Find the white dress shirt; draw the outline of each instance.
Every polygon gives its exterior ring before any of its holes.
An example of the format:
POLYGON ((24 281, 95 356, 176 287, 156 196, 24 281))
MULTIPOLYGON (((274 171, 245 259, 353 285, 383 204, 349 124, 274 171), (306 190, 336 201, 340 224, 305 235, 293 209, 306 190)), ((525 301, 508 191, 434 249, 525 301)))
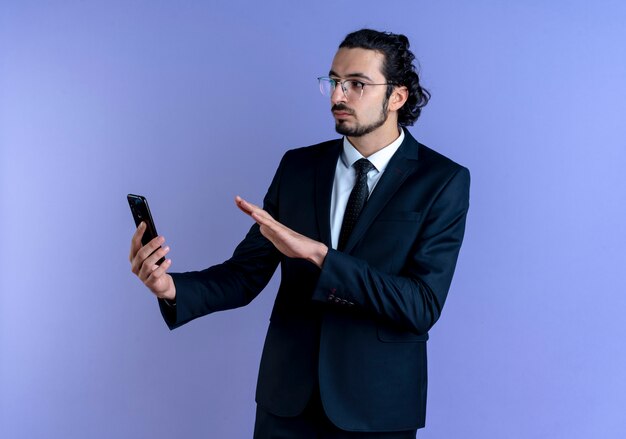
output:
MULTIPOLYGON (((331 227, 331 240, 332 248, 337 248, 340 233, 347 202, 356 180, 356 172, 352 166, 359 159, 364 158, 349 141, 345 136, 343 142, 343 150, 337 162, 333 185, 331 201, 330 221, 331 227)), ((404 132, 401 128, 399 136, 395 141, 370 156, 366 158, 374 165, 374 169, 370 170, 367 175, 369 194, 371 194, 387 166, 391 158, 395 153, 403 141, 405 136, 404 132)))

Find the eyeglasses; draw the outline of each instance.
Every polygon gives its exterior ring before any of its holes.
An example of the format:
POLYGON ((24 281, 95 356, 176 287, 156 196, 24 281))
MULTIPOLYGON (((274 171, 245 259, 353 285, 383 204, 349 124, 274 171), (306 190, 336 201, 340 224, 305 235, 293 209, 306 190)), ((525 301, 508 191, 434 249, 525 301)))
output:
POLYGON ((377 84, 367 83, 358 80, 350 79, 341 80, 328 77, 318 77, 320 92, 325 96, 332 96, 338 83, 340 85, 346 99, 350 99, 352 97, 357 97, 357 99, 361 99, 365 86, 394 85, 393 83, 381 83, 377 84))

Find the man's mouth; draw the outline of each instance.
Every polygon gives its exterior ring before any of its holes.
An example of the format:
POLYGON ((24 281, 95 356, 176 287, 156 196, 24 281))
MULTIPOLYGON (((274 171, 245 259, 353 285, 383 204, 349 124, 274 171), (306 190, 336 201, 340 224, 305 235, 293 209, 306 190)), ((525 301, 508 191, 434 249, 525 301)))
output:
POLYGON ((353 114, 352 110, 340 105, 335 105, 337 106, 333 106, 331 110, 334 116, 339 118, 353 115, 353 114))

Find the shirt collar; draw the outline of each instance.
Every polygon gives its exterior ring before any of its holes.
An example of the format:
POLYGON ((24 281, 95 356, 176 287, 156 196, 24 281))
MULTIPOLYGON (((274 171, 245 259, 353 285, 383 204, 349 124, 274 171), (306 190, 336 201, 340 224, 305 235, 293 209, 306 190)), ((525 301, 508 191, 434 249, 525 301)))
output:
MULTIPOLYGON (((404 140, 405 136, 404 130, 400 128, 400 134, 398 138, 391 143, 367 158, 374 166, 378 172, 383 172, 392 157, 398 149, 404 140)), ((346 167, 350 168, 357 160, 364 158, 360 153, 349 141, 345 135, 343 141, 343 150, 341 155, 341 159, 346 167)))

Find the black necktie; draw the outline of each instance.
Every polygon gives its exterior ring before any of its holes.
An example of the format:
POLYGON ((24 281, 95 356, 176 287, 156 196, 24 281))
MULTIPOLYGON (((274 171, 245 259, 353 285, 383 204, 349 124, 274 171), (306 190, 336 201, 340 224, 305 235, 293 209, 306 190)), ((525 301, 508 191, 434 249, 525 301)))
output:
POLYGON ((369 194, 369 190, 367 184, 367 173, 375 167, 367 159, 363 158, 354 163, 354 167, 356 172, 356 181, 348 200, 339 237, 338 250, 343 250, 347 241, 366 202, 369 194))

